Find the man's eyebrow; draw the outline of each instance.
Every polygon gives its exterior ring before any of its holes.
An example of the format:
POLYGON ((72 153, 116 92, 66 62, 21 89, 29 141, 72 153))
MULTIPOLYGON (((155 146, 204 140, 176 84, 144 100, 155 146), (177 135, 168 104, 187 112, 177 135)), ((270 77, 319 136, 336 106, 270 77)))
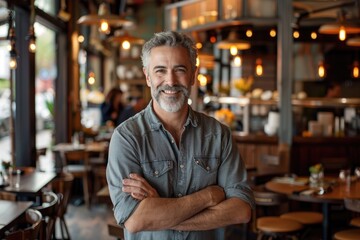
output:
POLYGON ((155 66, 154 65, 153 70, 160 69, 166 69, 166 67, 165 66, 157 65, 159 66, 155 66))

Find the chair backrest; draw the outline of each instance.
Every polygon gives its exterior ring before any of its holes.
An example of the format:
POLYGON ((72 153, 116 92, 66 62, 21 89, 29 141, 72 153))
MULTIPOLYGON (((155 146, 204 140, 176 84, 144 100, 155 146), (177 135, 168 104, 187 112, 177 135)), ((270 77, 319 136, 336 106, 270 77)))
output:
POLYGON ((62 195, 62 200, 58 210, 58 216, 63 216, 66 212, 67 208, 70 198, 71 190, 74 179, 74 176, 70 173, 63 172, 52 181, 52 188, 55 193, 61 193, 62 195))
POLYGON ((58 210, 60 206, 62 198, 62 194, 58 195, 53 192, 43 192, 42 197, 42 204, 43 205, 34 207, 32 208, 37 210, 42 214, 43 218, 43 224, 42 239, 51 239, 55 224, 56 218, 57 218, 58 210))
POLYGON ((360 213, 360 199, 355 199, 345 198, 344 201, 345 208, 351 211, 360 213))
POLYGON ((66 166, 74 164, 82 165, 81 164, 90 169, 89 157, 89 153, 84 149, 78 149, 80 150, 67 151, 62 154, 63 161, 63 165, 65 168, 66 171, 66 166))
POLYGON ((8 240, 24 240, 35 239, 39 239, 39 234, 41 230, 42 224, 42 216, 40 212, 34 209, 28 209, 26 212, 25 216, 16 228, 13 228, 13 231, 9 231, 5 233, 5 239, 8 240))

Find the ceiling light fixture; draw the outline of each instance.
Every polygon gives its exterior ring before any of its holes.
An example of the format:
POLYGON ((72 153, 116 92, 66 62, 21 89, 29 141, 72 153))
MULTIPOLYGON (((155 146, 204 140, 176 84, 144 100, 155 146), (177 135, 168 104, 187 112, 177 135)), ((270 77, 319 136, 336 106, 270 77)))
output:
POLYGON ((110 33, 110 26, 117 26, 130 27, 134 25, 135 24, 131 21, 127 20, 122 17, 118 15, 111 14, 108 3, 101 3, 99 7, 98 14, 91 14, 80 17, 77 22, 78 24, 89 25, 98 25, 99 27, 100 32, 107 34, 110 33))
POLYGON ((347 34, 351 34, 360 33, 360 26, 358 23, 354 22, 351 20, 346 20, 344 11, 340 11, 339 17, 339 21, 335 23, 331 23, 322 25, 319 29, 319 33, 324 34, 338 34, 341 41, 345 41, 346 39, 347 34))
POLYGON ((31 8, 30 19, 29 33, 27 37, 26 38, 28 41, 28 48, 29 52, 34 53, 36 52, 36 39, 34 26, 35 20, 35 9, 34 0, 32 0, 30 8, 31 8))
POLYGON ((231 31, 227 39, 220 41, 216 44, 217 48, 222 49, 228 49, 235 48, 238 50, 245 50, 250 48, 250 43, 246 41, 238 39, 237 37, 237 33, 235 31, 231 31))

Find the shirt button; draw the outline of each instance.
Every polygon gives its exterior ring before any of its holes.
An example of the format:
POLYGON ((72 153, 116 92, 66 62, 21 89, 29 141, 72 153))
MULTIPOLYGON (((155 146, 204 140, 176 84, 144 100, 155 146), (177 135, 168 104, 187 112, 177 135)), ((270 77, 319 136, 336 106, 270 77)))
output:
POLYGON ((209 165, 208 167, 207 165, 206 170, 209 171, 210 169, 209 165))
POLYGON ((184 165, 182 164, 181 163, 180 168, 184 168, 184 165))
POLYGON ((154 174, 157 175, 160 173, 157 171, 155 171, 154 174))
POLYGON ((197 164, 199 164, 199 161, 197 160, 194 162, 197 164))
POLYGON ((182 197, 182 194, 180 193, 179 192, 177 196, 179 197, 182 197))

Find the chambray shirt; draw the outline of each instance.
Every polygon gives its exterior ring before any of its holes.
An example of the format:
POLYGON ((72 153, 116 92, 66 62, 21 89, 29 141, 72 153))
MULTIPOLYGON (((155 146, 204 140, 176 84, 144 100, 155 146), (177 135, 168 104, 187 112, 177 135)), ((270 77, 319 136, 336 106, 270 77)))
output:
MULTIPOLYGON (((172 136, 164 127, 153 111, 152 100, 146 108, 117 127, 112 136, 109 148, 109 155, 107 169, 107 179, 115 217, 121 227, 135 210, 139 202, 126 193, 122 192, 122 179, 127 178, 130 173, 137 173, 143 176, 157 191, 160 197, 175 198, 191 194, 211 185, 218 185, 224 189, 227 198, 235 197, 244 200, 254 209, 254 200, 251 190, 247 184, 245 166, 241 158, 236 145, 233 141, 230 129, 213 118, 201 113, 193 111, 189 106, 189 112, 178 147, 172 136)), ((125 238, 129 240, 136 239, 165 239, 197 239, 216 240, 224 238, 223 229, 218 229, 207 231, 176 231, 172 230, 154 231, 145 231, 134 234, 129 233, 125 228, 125 238)))

